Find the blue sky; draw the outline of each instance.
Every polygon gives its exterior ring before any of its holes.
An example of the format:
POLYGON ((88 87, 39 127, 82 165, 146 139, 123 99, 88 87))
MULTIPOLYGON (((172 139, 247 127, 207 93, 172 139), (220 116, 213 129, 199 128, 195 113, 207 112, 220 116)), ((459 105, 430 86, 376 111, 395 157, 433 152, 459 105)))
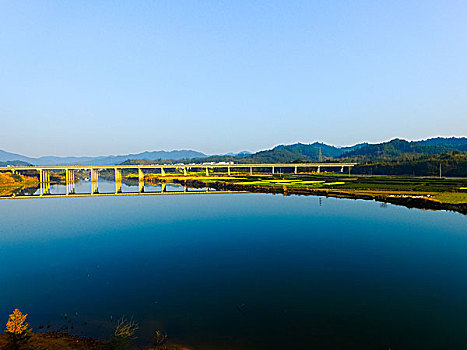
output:
POLYGON ((419 139, 435 136, 467 136, 467 1, 449 1, 185 1, 8 1, 0 0, 0 149, 32 156, 46 155, 92 155, 129 153, 150 150, 193 149, 208 153, 263 149, 285 143, 323 141, 338 145, 354 144, 362 141, 377 142, 397 137, 419 139))

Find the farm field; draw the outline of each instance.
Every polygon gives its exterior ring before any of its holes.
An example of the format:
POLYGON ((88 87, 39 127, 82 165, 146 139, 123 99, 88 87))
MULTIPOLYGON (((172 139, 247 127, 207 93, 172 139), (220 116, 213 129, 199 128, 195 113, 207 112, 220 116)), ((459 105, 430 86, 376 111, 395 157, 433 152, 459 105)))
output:
POLYGON ((231 189, 258 192, 269 192, 291 194, 313 194, 355 198, 397 201, 417 199, 421 208, 425 202, 428 209, 438 205, 459 206, 463 211, 467 205, 467 179, 434 178, 422 177, 392 176, 351 176, 340 174, 324 173, 326 174, 240 174, 229 176, 222 174, 215 174, 208 176, 167 176, 147 175, 148 181, 154 181, 184 183, 194 186, 207 186, 219 189, 231 189))

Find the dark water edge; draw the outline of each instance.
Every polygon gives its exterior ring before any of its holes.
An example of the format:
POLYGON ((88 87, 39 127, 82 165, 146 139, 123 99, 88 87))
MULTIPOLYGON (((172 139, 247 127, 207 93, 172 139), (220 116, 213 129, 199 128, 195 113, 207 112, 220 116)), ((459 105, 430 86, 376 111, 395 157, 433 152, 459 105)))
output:
POLYGON ((110 336, 116 319, 124 314, 140 322, 139 345, 149 344, 155 329, 166 330, 171 338, 200 349, 462 349, 467 347, 467 283, 465 279, 467 268, 465 217, 455 213, 422 211, 364 201, 316 197, 291 196, 287 197, 264 194, 173 197, 78 198, 0 202, 0 314, 6 319, 12 308, 19 307, 30 315, 31 324, 37 330, 41 324, 67 328, 72 333, 105 338, 110 336))

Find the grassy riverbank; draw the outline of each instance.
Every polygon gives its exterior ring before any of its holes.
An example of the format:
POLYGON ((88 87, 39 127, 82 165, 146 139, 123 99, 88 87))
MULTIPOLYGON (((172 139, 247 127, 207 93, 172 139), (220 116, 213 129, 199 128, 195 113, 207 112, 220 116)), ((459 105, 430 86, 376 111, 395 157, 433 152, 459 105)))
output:
POLYGON ((190 186, 197 187, 210 187, 225 190, 243 190, 253 192, 313 195, 320 195, 350 198, 369 199, 425 209, 442 209, 458 211, 467 214, 467 179, 427 178, 395 176, 353 176, 325 173, 327 174, 281 174, 269 175, 265 174, 228 176, 224 175, 200 176, 169 176, 163 177, 155 175, 146 176, 148 180, 156 181, 185 183, 190 186))
POLYGON ((38 186, 39 182, 36 177, 26 176, 18 174, 14 174, 9 172, 7 173, 0 173, 0 195, 11 195, 17 192, 26 187, 38 186))

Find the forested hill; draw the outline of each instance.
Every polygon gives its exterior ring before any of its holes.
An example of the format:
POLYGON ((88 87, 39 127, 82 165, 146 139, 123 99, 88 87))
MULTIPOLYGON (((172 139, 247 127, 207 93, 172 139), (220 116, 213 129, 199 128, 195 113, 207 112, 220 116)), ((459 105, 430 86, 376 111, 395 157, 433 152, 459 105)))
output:
POLYGON ((402 139, 396 139, 386 142, 375 144, 363 143, 348 147, 338 147, 318 142, 310 144, 304 144, 300 143, 289 145, 283 145, 277 146, 272 149, 258 152, 253 154, 240 156, 213 156, 194 160, 200 162, 209 162, 232 161, 239 163, 290 163, 351 160, 359 163, 381 161, 388 161, 414 159, 428 156, 445 154, 451 152, 467 152, 467 138, 436 138, 420 141, 414 141, 410 142, 402 139))
POLYGON ((289 163, 312 162, 331 160, 337 158, 350 151, 357 150, 368 145, 364 143, 349 147, 338 147, 318 142, 310 144, 297 143, 290 145, 280 145, 268 150, 260 151, 256 153, 233 156, 212 156, 200 159, 194 159, 195 162, 211 162, 232 161, 238 163, 289 163))
POLYGON ((369 144, 362 148, 343 153, 339 158, 349 158, 358 162, 379 161, 387 161, 399 159, 403 160, 408 159, 412 159, 434 155, 439 155, 451 152, 467 152, 467 138, 451 138, 447 139, 438 138, 422 141, 414 141, 410 142, 402 139, 395 139, 388 142, 376 144, 369 144))

